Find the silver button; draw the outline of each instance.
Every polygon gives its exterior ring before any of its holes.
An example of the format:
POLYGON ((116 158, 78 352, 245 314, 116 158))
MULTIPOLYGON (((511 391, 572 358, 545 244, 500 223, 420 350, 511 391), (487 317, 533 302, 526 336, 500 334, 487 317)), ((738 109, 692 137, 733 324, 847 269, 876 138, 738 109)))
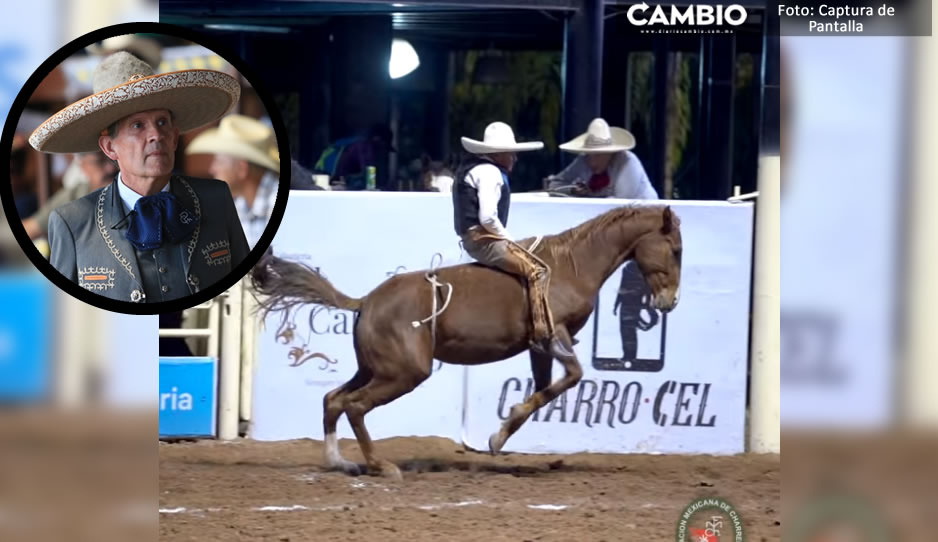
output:
POLYGON ((158 268, 160 273, 165 273, 167 272, 167 268, 165 266, 162 266, 158 268))
POLYGON ((161 287, 161 291, 165 293, 166 292, 168 292, 169 288, 168 286, 164 285, 161 287))

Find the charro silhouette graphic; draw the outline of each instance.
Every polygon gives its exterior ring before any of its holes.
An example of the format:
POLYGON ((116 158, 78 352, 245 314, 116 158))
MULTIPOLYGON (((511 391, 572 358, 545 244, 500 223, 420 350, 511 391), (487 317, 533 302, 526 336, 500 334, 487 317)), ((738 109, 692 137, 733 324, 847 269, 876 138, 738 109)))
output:
POLYGON ((661 315, 652 303, 652 293, 644 280, 640 270, 635 262, 630 259, 622 268, 620 285, 611 312, 613 316, 618 316, 622 351, 622 357, 606 356, 600 353, 598 343, 600 319, 609 317, 600 310, 600 300, 597 299, 594 318, 593 367, 599 370, 657 372, 663 368, 665 347, 665 332, 667 315, 661 315), (639 352, 640 336, 644 341, 654 341, 658 334, 650 333, 660 322, 660 348, 656 357, 641 357, 639 352))

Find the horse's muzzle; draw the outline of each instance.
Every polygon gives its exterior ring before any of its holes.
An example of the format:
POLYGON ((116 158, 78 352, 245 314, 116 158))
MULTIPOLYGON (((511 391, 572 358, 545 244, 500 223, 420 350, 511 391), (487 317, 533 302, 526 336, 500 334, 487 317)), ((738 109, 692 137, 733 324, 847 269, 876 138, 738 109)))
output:
POLYGON ((663 313, 671 312, 676 306, 679 300, 679 289, 672 292, 667 290, 663 292, 654 294, 652 301, 652 305, 657 309, 663 313))

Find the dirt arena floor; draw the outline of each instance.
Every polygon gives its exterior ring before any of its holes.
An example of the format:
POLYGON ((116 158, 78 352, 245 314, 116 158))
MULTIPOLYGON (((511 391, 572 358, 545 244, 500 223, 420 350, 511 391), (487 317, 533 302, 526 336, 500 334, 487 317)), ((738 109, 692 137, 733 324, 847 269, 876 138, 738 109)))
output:
MULTIPOLYGON (((377 450, 404 470, 403 482, 369 476, 351 477, 321 469, 322 442, 306 440, 272 443, 247 441, 160 443, 160 539, 195 541, 411 541, 643 541, 674 540, 679 517, 684 508, 698 497, 723 497, 742 515, 746 541, 780 540, 780 462, 779 455, 679 456, 578 454, 566 456, 504 454, 497 457, 466 450, 450 440, 433 438, 395 438, 376 442, 377 450)), ((346 458, 363 462, 355 441, 344 440, 339 444, 346 458)))

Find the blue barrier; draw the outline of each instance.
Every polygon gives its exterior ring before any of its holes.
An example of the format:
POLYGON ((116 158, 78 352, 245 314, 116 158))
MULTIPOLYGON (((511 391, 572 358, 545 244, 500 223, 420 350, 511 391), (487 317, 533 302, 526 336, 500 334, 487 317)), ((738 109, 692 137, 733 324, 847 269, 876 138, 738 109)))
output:
POLYGON ((51 286, 45 277, 37 273, 2 272, 0 276, 0 402, 31 402, 45 400, 50 390, 51 372, 50 345, 52 341, 54 325, 51 308, 51 286))
POLYGON ((161 357, 159 363, 159 437, 177 438, 182 437, 212 437, 216 436, 217 394, 217 362, 216 358, 200 357, 161 357))

